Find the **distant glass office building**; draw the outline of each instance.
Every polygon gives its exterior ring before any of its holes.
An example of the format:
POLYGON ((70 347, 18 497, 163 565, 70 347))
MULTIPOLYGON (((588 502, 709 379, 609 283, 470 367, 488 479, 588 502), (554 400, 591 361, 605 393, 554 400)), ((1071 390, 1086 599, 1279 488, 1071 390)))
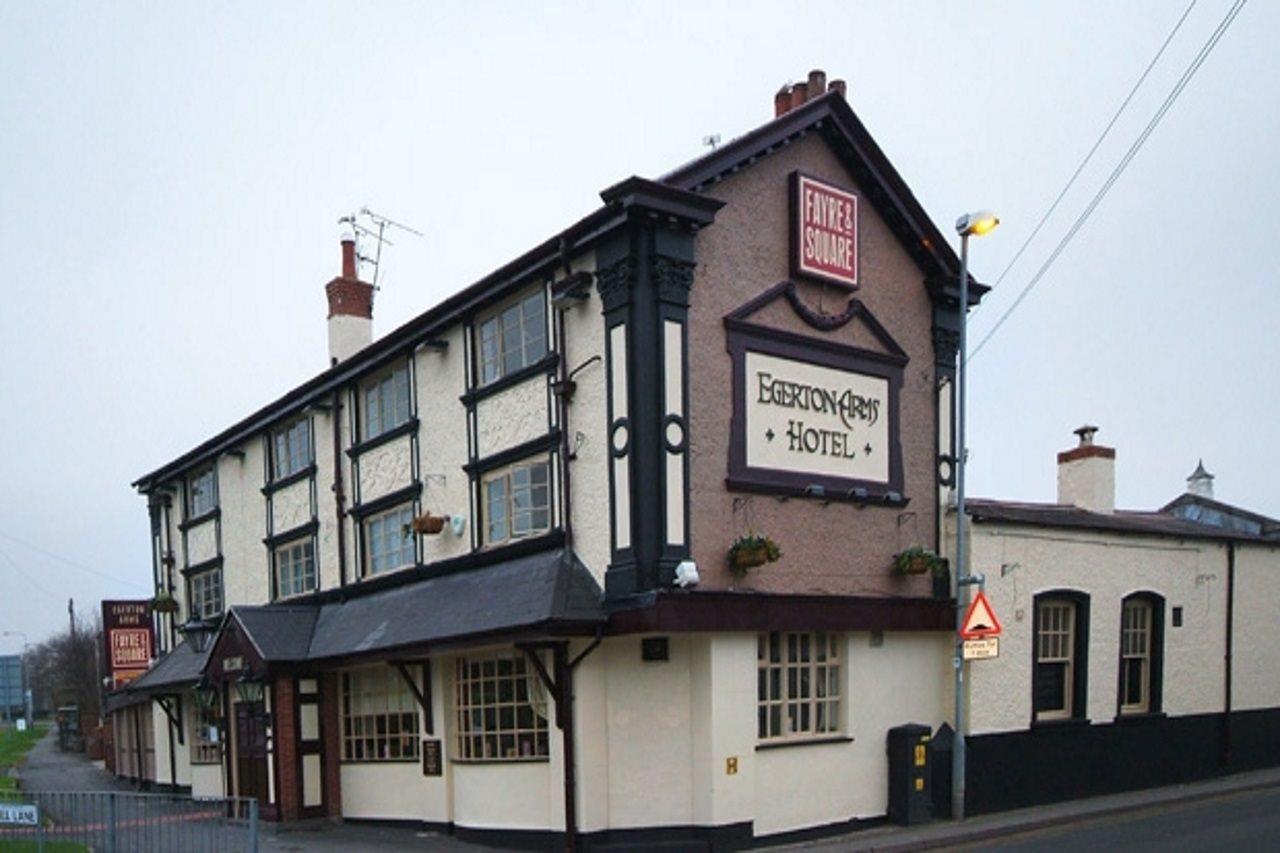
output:
POLYGON ((23 716, 25 707, 23 683, 22 660, 20 655, 0 656, 0 718, 7 720, 23 716))

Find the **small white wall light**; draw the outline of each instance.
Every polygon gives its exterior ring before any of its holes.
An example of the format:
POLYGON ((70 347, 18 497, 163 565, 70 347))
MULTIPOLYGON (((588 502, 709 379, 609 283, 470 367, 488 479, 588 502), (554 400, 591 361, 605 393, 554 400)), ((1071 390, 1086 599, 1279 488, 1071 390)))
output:
POLYGON ((450 526, 455 537, 461 537, 465 529, 466 521, 465 516, 458 514, 454 514, 450 516, 450 526))
POLYGON ((695 562, 691 560, 684 560, 676 566, 674 583, 677 587, 686 588, 698 584, 700 579, 697 567, 695 562))

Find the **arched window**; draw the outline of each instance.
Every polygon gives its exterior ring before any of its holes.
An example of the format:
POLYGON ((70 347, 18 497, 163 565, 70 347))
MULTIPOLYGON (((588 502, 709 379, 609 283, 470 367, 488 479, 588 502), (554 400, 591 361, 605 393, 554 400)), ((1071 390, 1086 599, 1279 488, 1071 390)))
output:
POLYGON ((1122 603, 1120 646, 1118 711, 1120 715, 1155 713, 1160 711, 1163 640, 1164 604, 1162 597, 1152 593, 1140 592, 1127 596, 1122 603))
POLYGON ((1039 722, 1084 718, 1086 706, 1088 628, 1088 595, 1075 591, 1064 590, 1041 593, 1035 597, 1034 623, 1033 720, 1039 722))

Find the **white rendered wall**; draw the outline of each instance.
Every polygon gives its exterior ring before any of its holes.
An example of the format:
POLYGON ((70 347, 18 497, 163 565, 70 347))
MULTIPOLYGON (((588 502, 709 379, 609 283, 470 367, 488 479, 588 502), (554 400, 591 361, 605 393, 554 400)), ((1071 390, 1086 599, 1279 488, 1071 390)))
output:
POLYGON ((543 436, 548 433, 548 400, 547 377, 541 373, 516 385, 480 400, 477 404, 477 455, 482 458, 543 436))
POLYGON ((271 506, 273 534, 285 532, 310 522, 312 518, 311 507, 311 485, 309 480, 303 480, 271 494, 271 506))
POLYGON ((1026 729, 1032 720, 1031 698, 1033 601, 1036 593, 1058 589, 1078 590, 1090 595, 1088 663, 1087 716, 1094 723, 1111 722, 1117 715, 1120 618, 1123 598, 1132 592, 1151 591, 1165 597, 1163 710, 1171 716, 1221 711, 1223 706, 1226 572, 1225 545, 1157 537, 1039 529, 983 523, 971 526, 971 570, 985 574, 987 595, 1003 627, 998 658, 969 664, 969 734, 979 734, 1026 729), (1183 627, 1172 628, 1172 608, 1183 607, 1183 627))
POLYGON ((218 467, 218 480, 225 602, 227 606, 265 603, 269 598, 268 558, 262 539, 266 536, 265 497, 261 491, 265 472, 264 443, 259 437, 242 442, 243 459, 229 454, 220 456, 218 467))
POLYGON ((417 354, 415 364, 418 404, 420 473, 423 484, 421 508, 434 514, 459 515, 466 518, 462 536, 455 536, 449 528, 439 534, 421 536, 423 560, 429 562, 459 555, 470 551, 471 531, 469 481, 463 467, 468 461, 466 410, 459 397, 465 393, 465 351, 463 326, 457 324, 440 337, 448 344, 444 351, 425 348, 417 354))
POLYGON ((1280 548, 1261 545, 1240 545, 1236 547, 1232 696, 1233 711, 1280 707, 1280 618, 1277 614, 1277 604, 1280 600, 1280 548))
POLYGON ((367 503, 411 484, 412 479, 411 454, 411 442, 409 436, 402 436, 360 454, 358 462, 360 491, 359 495, 361 503, 367 503))

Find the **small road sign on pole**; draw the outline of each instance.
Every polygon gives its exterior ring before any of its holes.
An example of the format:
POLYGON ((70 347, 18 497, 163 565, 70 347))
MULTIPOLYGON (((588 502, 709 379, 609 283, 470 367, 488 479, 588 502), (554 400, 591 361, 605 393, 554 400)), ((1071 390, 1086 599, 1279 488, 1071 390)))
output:
POLYGON ((999 651, 999 637, 989 637, 978 639, 968 639, 963 641, 962 653, 964 660, 979 660, 992 659, 998 657, 999 651))
POLYGON ((981 589, 968 608, 958 636, 965 640, 972 640, 997 637, 1002 633, 1001 625, 983 591, 981 589))

